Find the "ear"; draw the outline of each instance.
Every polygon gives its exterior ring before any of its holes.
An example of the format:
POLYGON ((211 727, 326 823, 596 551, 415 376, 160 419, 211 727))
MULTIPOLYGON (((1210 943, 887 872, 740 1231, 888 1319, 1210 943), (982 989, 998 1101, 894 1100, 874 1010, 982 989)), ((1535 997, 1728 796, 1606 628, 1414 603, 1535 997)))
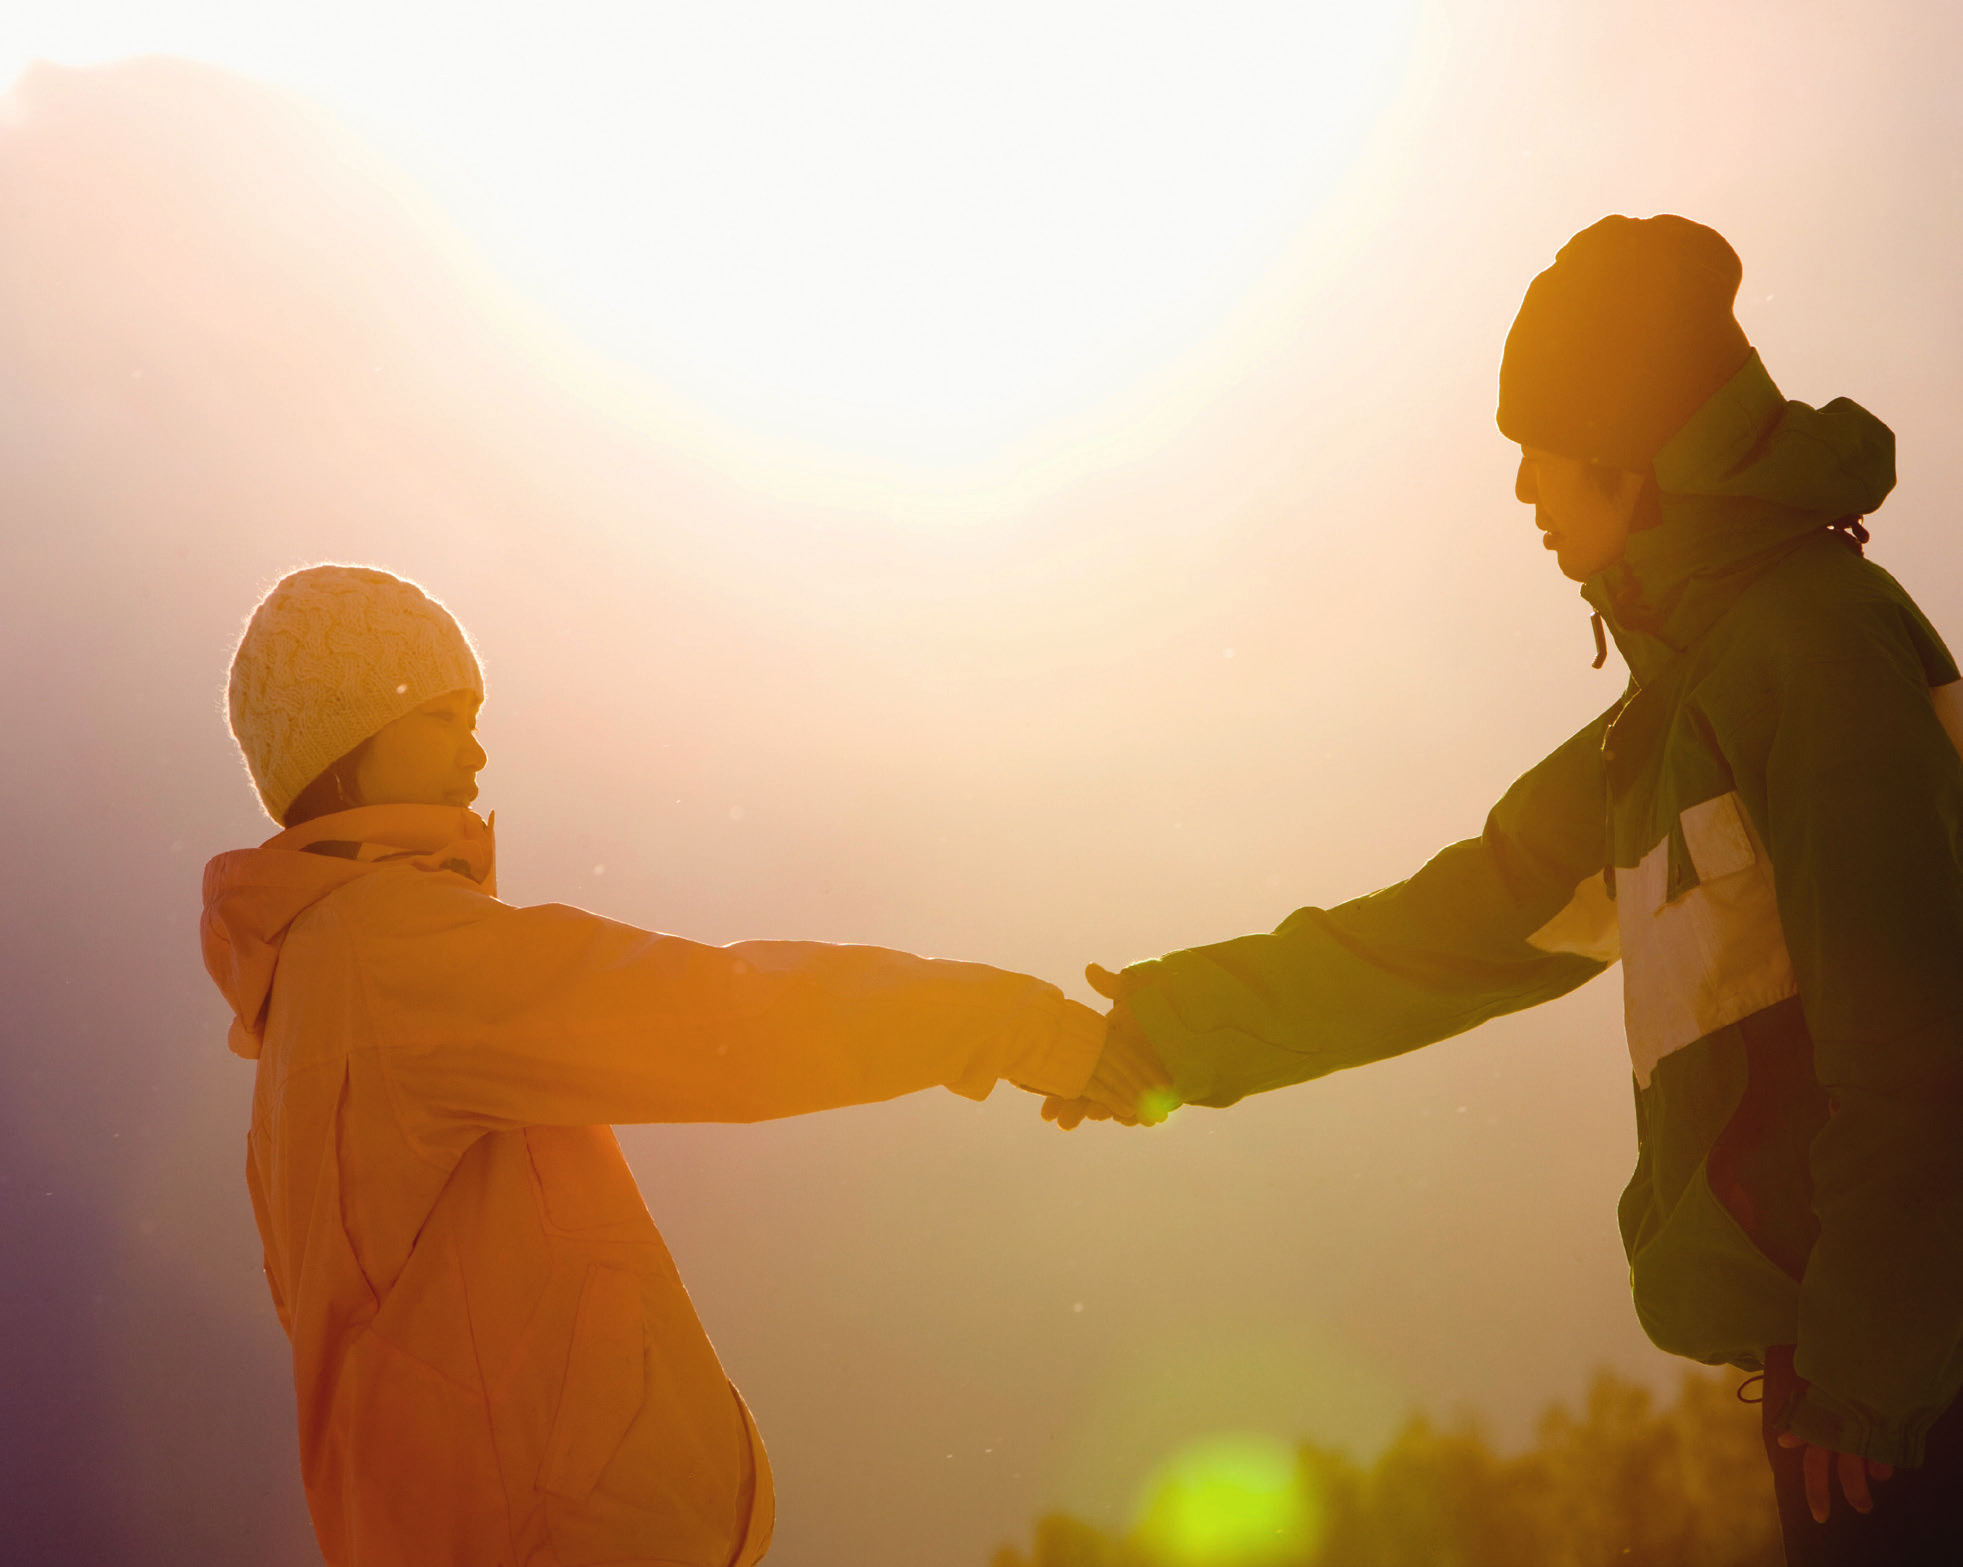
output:
POLYGON ((1660 503, 1660 491, 1651 473, 1625 472, 1618 490, 1618 500, 1623 506, 1628 528, 1631 533, 1648 530, 1660 525, 1663 519, 1660 503))
POLYGON ((1628 470, 1618 470, 1618 503, 1629 513, 1633 513, 1637 500, 1649 478, 1649 474, 1628 470))

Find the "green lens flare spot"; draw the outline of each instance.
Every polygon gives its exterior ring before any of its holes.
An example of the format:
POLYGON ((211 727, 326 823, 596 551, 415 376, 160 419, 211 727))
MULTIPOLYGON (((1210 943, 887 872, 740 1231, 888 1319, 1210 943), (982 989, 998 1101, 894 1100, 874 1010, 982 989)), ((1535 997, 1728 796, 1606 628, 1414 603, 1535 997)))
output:
POLYGON ((1172 1089, 1146 1089, 1140 1099, 1138 1107, 1141 1118, 1149 1124, 1164 1122, 1183 1103, 1172 1089))
POLYGON ((1186 1447, 1162 1465, 1147 1486, 1134 1538, 1153 1562, 1169 1567, 1273 1567, 1302 1560, 1313 1553, 1322 1532, 1322 1514, 1291 1448, 1282 1442, 1251 1436, 1217 1437, 1186 1447))

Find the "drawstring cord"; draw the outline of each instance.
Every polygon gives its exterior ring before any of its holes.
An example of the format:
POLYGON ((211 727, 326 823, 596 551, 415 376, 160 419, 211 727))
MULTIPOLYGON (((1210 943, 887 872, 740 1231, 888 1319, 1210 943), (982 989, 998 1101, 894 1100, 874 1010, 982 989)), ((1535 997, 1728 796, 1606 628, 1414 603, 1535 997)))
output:
POLYGON ((1751 1405, 1764 1403, 1764 1394, 1765 1374, 1761 1372, 1748 1376, 1734 1392, 1738 1402, 1751 1405), (1755 1383, 1759 1385, 1758 1397, 1748 1397, 1746 1391, 1755 1383))
MULTIPOLYGON (((1864 514, 1851 514, 1836 519, 1826 525, 1826 530, 1839 539, 1858 556, 1864 556, 1864 547, 1870 540, 1871 534, 1864 524, 1864 514)), ((1603 616, 1597 611, 1591 614, 1591 626, 1596 652, 1590 668, 1601 669, 1607 661, 1608 648, 1603 616)))
POLYGON ((1827 524, 1827 531, 1834 534, 1858 556, 1864 556, 1864 546, 1870 541, 1870 534, 1864 525, 1863 514, 1843 516, 1827 524))

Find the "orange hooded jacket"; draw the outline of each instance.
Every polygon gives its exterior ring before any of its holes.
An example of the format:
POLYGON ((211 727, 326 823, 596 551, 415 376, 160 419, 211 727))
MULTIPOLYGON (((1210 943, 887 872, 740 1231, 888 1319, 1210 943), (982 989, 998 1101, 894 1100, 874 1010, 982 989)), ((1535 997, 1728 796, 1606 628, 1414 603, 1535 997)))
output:
POLYGON ((883 949, 785 941, 708 947, 556 905, 514 909, 494 897, 492 833, 473 813, 448 806, 375 806, 322 818, 207 866, 202 937, 206 966, 236 1013, 229 1044, 258 1065, 246 1170, 275 1306, 293 1347, 303 1476, 319 1542, 329 1567, 748 1567, 769 1545, 775 1507, 765 1452, 696 1315, 607 1122, 757 1120, 888 1098, 938 1084, 979 1100, 1003 1077, 1048 1093, 1079 1094, 1101 1049, 1102 1019, 1043 982, 979 965, 923 959, 883 949))

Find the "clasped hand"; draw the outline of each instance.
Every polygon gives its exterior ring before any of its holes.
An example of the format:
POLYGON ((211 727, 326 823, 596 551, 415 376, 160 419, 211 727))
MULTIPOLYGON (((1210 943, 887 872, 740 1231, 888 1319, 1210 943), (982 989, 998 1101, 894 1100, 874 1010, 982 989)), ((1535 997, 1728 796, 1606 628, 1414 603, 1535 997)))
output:
POLYGON ((1114 1003, 1107 1017, 1105 1044, 1089 1083, 1078 1098, 1045 1097, 1041 1116, 1067 1132, 1086 1120, 1114 1120, 1125 1125, 1156 1125, 1164 1121, 1179 1102, 1173 1091, 1171 1078, 1124 1001, 1123 977, 1092 963, 1086 970, 1087 980, 1098 993, 1114 1003))

